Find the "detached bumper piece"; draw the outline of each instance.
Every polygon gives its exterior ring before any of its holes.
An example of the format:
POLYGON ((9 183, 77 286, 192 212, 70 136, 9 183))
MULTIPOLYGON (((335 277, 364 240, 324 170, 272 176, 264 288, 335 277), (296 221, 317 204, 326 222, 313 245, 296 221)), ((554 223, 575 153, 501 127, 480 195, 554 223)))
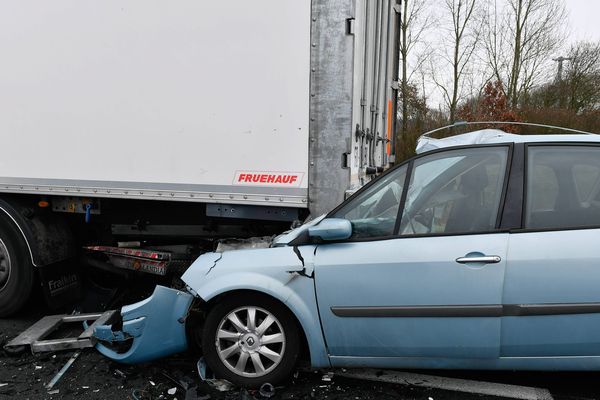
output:
POLYGON ((160 286, 157 286, 152 296, 140 302, 123 307, 121 311, 121 322, 110 325, 97 325, 94 330, 94 336, 98 341, 95 348, 105 356, 111 359, 122 363, 131 364, 146 362, 187 350, 187 341, 185 327, 185 318, 194 297, 189 293, 160 286))

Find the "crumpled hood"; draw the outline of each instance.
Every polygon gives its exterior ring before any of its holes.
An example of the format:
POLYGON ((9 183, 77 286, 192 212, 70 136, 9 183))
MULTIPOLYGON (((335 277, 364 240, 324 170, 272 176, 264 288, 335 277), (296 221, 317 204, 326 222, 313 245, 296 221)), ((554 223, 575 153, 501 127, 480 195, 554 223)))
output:
MULTIPOLYGON (((242 273, 250 280, 250 276, 259 276, 271 278, 284 283, 296 275, 292 272, 303 271, 305 267, 300 259, 294 252, 293 248, 289 246, 280 247, 259 249, 249 249, 226 251, 222 253, 206 253, 200 256, 187 270, 181 278, 194 292, 202 297, 203 288, 213 281, 217 280, 223 276, 242 273)), ((310 258, 312 254, 307 254, 306 258, 310 258)), ((308 253, 311 250, 305 249, 304 252, 308 253)), ((237 284, 240 282, 232 282, 237 284)))

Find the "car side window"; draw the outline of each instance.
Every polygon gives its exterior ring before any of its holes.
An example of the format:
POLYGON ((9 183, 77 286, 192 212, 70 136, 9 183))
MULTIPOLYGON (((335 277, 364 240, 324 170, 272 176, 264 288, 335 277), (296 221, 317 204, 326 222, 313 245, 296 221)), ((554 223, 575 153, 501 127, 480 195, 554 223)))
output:
POLYGON ((527 161, 527 179, 525 217, 525 227, 531 229, 557 229, 600 225, 600 147, 590 146, 536 146, 528 146, 527 161))
POLYGON ((393 234, 397 218, 398 210, 406 176, 407 167, 404 165, 392 171, 380 179, 364 191, 345 204, 341 209, 337 211, 333 217, 346 219, 350 221, 353 228, 353 232, 351 238, 364 238, 388 236, 393 234))
POLYGON ((467 233, 487 232, 495 229, 506 170, 508 154, 508 146, 450 150, 423 157, 415 161, 400 226, 400 235, 467 233))

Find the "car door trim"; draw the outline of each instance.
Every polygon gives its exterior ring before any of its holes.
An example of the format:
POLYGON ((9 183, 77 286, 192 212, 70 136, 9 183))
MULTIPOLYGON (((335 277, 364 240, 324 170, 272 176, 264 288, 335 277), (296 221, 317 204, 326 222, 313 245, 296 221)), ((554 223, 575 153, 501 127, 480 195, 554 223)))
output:
POLYGON ((330 307, 333 314, 339 317, 484 317, 491 316, 498 317, 502 315, 502 305, 453 305, 451 306, 403 306, 375 307, 330 307))
POLYGON ((600 313, 600 303, 544 303, 538 304, 484 305, 456 305, 414 306, 380 306, 362 307, 335 306, 331 307, 331 312, 338 317, 371 318, 408 317, 488 317, 531 316, 556 315, 579 314, 600 313))

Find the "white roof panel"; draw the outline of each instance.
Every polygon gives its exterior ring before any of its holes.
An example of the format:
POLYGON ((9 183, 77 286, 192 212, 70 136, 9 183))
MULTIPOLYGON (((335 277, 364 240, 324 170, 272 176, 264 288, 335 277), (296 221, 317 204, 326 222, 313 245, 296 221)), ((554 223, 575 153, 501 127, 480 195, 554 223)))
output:
POLYGON ((480 144, 507 143, 553 142, 600 142, 600 135, 590 134, 556 134, 534 135, 520 135, 507 133, 498 129, 484 129, 463 134, 440 139, 437 139, 426 136, 422 136, 417 140, 416 153, 418 154, 437 149, 455 146, 473 145, 480 144))

